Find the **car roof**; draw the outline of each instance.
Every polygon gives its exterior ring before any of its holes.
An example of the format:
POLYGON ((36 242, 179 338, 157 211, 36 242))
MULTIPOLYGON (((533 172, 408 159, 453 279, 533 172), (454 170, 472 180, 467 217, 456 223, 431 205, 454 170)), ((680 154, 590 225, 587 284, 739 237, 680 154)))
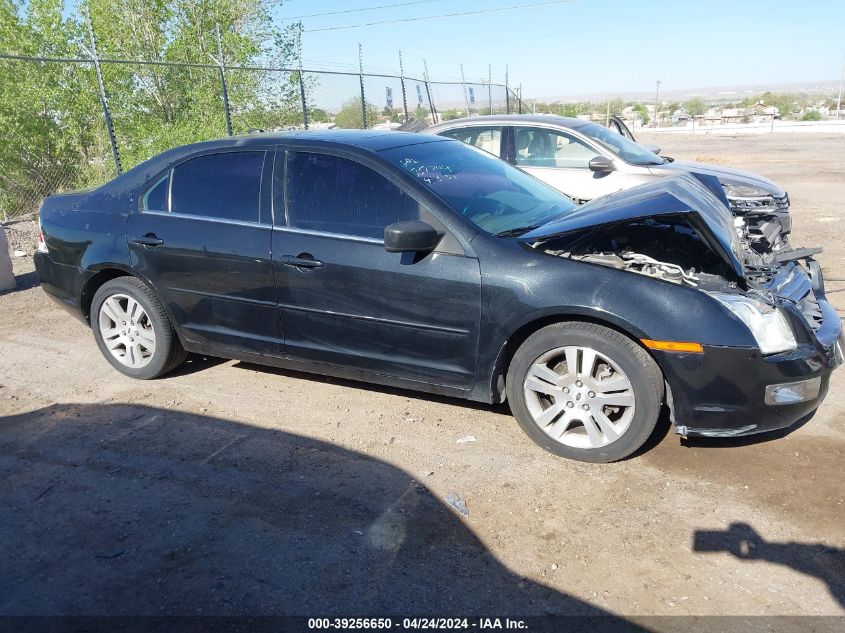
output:
POLYGON ((423 133, 434 133, 438 131, 457 127, 481 125, 510 125, 522 123, 549 124, 578 129, 592 122, 576 118, 542 114, 536 115, 512 114, 510 115, 486 115, 467 117, 452 120, 435 125, 425 129, 423 133))
POLYGON ((234 149, 254 147, 265 149, 274 145, 289 144, 300 148, 329 149, 350 149, 357 152, 374 153, 399 147, 436 142, 459 142, 448 138, 415 133, 381 130, 332 130, 268 132, 240 135, 205 141, 174 147, 140 163, 103 186, 106 191, 129 191, 175 163, 193 154, 224 149, 234 149))
POLYGON ((182 153, 191 153, 197 150, 210 150, 219 148, 242 147, 290 143, 340 147, 344 146, 376 152, 403 146, 432 142, 438 140, 422 134, 384 130, 331 129, 327 130, 264 132, 239 135, 191 144, 176 148, 182 153))

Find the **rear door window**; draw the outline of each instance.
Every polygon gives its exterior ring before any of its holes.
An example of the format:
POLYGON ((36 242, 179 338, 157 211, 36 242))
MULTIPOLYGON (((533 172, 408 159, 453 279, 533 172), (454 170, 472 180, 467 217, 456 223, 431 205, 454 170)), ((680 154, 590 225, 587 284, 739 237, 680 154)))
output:
MULTIPOLYGON (((287 225, 292 228, 378 239, 383 239, 385 227, 396 222, 420 219, 420 205, 409 195, 385 177, 360 163, 340 157, 306 152, 289 152, 287 161, 287 204, 286 209, 287 225)), ((277 181, 274 189, 277 193, 282 190, 277 181)), ((282 203, 277 199, 276 208, 282 208, 282 203)), ((277 170, 277 178, 281 178, 282 170, 277 170)))
POLYGON ((444 131, 439 135, 449 137, 479 148, 498 157, 501 157, 501 148, 502 128, 498 127, 474 127, 461 128, 444 131))
POLYGON ((241 151, 205 155, 190 160, 175 167, 171 175, 170 211, 174 213, 248 222, 259 222, 261 180, 265 151, 241 151))

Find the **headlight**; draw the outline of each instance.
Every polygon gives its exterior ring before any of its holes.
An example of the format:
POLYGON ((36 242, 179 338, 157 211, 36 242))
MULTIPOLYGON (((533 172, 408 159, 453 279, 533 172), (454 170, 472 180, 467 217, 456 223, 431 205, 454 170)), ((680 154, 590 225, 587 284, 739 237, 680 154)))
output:
POLYGON ((736 213, 747 213, 752 211, 771 210, 773 211, 777 209, 777 205, 773 195, 769 192, 753 185, 733 182, 723 182, 722 185, 729 202, 731 210, 736 213))
POLYGON ((750 184, 737 182, 723 181, 722 186, 727 196, 734 198, 757 197, 772 197, 771 192, 756 186, 750 184))
POLYGON ((740 319, 750 330, 763 354, 772 354, 796 349, 797 345, 794 334, 788 320, 780 309, 768 305, 764 303, 744 296, 719 293, 710 293, 713 297, 740 319))

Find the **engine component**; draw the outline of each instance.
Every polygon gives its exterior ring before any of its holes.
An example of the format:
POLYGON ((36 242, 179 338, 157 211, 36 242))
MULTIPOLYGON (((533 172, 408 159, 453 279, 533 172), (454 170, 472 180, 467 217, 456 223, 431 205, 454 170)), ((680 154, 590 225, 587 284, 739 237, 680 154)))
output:
POLYGON ((679 284, 685 284, 697 288, 699 279, 695 274, 694 268, 686 272, 680 265, 659 261, 643 254, 630 252, 624 252, 620 254, 608 253, 598 253, 582 255, 573 255, 569 253, 561 253, 561 255, 573 259, 611 267, 652 277, 679 284))

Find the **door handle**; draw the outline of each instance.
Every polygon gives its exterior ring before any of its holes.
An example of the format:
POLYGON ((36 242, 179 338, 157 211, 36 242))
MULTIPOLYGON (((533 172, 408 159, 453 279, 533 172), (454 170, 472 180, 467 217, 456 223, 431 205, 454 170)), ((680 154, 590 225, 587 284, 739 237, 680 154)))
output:
POLYGON ((141 245, 150 248, 161 245, 165 242, 154 234, 150 233, 143 236, 139 236, 134 238, 130 240, 131 243, 141 245))
POLYGON ((318 268, 324 266, 323 262, 315 259, 309 254, 303 253, 298 256, 281 256, 278 261, 284 265, 300 268, 318 268))

